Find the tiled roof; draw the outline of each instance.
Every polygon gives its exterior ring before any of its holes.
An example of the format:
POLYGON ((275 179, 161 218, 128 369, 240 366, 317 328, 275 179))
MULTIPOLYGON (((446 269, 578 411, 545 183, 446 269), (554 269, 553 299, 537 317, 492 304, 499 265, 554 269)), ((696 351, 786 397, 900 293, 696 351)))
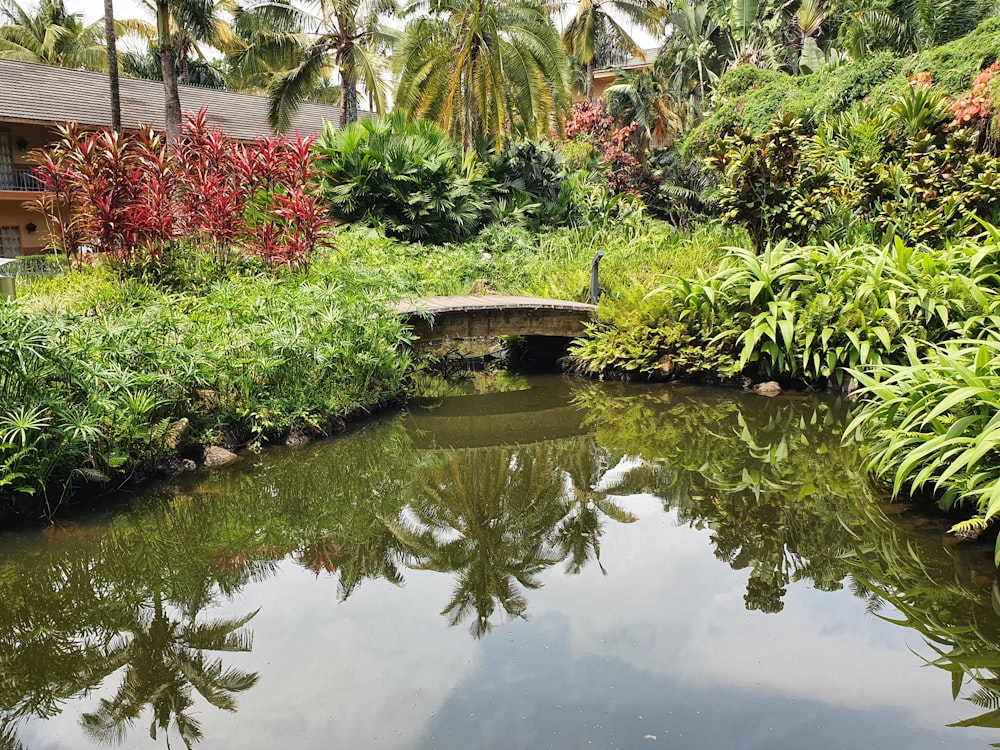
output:
POLYGON ((641 67, 651 64, 658 56, 659 52, 659 48, 649 48, 643 50, 645 56, 645 60, 637 56, 631 56, 625 60, 622 64, 598 69, 596 73, 641 67))
MULTIPOLYGON (((0 119, 44 123, 74 121, 87 126, 110 126, 111 119, 108 77, 104 74, 9 60, 0 60, 0 119)), ((186 115, 206 108, 209 124, 217 126, 233 137, 242 140, 252 140, 270 133, 267 121, 267 101, 265 97, 198 87, 180 85, 179 90, 181 109, 186 115)), ((163 82, 121 77, 120 92, 123 127, 130 130, 149 123, 161 131, 165 127, 163 82)), ((332 105, 303 103, 293 120, 288 133, 314 134, 320 129, 324 120, 340 124, 340 108, 332 105)))

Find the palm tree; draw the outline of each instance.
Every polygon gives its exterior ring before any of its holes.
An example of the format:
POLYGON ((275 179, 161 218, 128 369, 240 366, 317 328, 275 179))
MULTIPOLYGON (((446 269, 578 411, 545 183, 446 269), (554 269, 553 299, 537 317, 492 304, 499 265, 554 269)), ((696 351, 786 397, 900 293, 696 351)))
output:
POLYGON ((646 154, 651 144, 668 146, 682 129, 677 98, 662 81, 655 71, 647 69, 639 71, 622 71, 617 79, 605 92, 605 100, 610 112, 618 123, 636 125, 634 137, 640 160, 644 162, 646 154))
POLYGON ((105 70, 107 65, 107 51, 102 41, 102 27, 100 22, 84 26, 81 14, 67 13, 63 0, 42 0, 36 11, 21 6, 14 0, 0 0, 0 23, 6 24, 0 27, 0 58, 92 70, 105 70))
POLYGON ((238 35, 243 37, 243 48, 231 61, 234 70, 269 80, 270 109, 268 114, 272 127, 286 129, 300 103, 310 97, 335 75, 340 77, 340 100, 344 124, 358 120, 358 88, 362 85, 372 98, 379 114, 386 110, 387 76, 388 63, 383 55, 395 40, 397 32, 382 21, 385 16, 396 14, 396 0, 311 0, 303 8, 289 0, 269 0, 251 6, 237 16, 238 35))
POLYGON ((397 49, 398 87, 396 93, 396 105, 408 111, 411 117, 433 120, 466 146, 483 140, 500 149, 510 126, 533 138, 559 127, 569 102, 568 62, 551 19, 543 8, 530 0, 430 0, 429 14, 408 22, 397 49))
POLYGON ((661 50, 656 66, 663 71, 670 87, 678 97, 688 101, 695 112, 699 111, 706 100, 709 88, 721 75, 728 58, 728 44, 720 24, 711 16, 707 2, 690 2, 680 0, 667 20, 672 30, 661 50))
POLYGON ((114 131, 120 133, 122 129, 120 97, 119 72, 113 4, 113 0, 104 0, 104 19, 105 39, 106 43, 112 117, 112 127, 114 131))
POLYGON ((187 74, 191 53, 197 42, 205 42, 224 50, 231 45, 232 36, 226 16, 236 8, 232 0, 143 0, 154 13, 156 20, 156 30, 155 34, 165 95, 165 119, 167 136, 173 141, 180 136, 182 118, 178 88, 179 75, 182 81, 187 74))
POLYGON ((653 35, 660 35, 666 10, 659 0, 579 0, 576 13, 563 30, 562 41, 567 52, 575 57, 586 69, 586 94, 588 101, 594 101, 594 74, 597 64, 599 51, 602 45, 607 45, 644 60, 645 56, 643 49, 614 16, 620 15, 639 28, 653 35))
MULTIPOLYGON (((159 81, 163 79, 160 56, 158 46, 152 44, 145 51, 131 50, 124 52, 120 57, 120 67, 123 73, 131 77, 159 81)), ((226 87, 227 80, 223 73, 211 62, 199 60, 188 61, 185 71, 182 76, 183 83, 201 87, 221 89, 226 87)))

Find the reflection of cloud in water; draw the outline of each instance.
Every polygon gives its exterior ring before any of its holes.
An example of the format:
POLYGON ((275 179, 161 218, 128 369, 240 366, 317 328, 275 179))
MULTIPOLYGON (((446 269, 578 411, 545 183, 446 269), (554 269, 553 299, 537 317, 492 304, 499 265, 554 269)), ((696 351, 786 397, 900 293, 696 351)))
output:
MULTIPOLYGON (((248 735, 257 747, 290 748, 368 747, 407 748, 462 677, 475 668, 478 646, 462 628, 449 628, 437 610, 449 598, 451 578, 437 574, 408 573, 405 592, 383 581, 365 583, 345 602, 337 604, 335 579, 323 575, 317 580, 312 574, 286 562, 282 577, 248 588, 244 599, 263 607, 254 625, 257 643, 282 644, 282 651, 251 658, 252 667, 260 672, 263 690, 242 697, 238 723, 253 722, 253 731, 240 730, 241 741, 231 747, 245 749, 248 735)), ((226 721, 219 721, 218 736, 226 737, 226 721)))
POLYGON ((599 492, 612 492, 627 475, 632 470, 642 466, 646 463, 640 458, 625 456, 615 465, 602 474, 599 481, 593 489, 599 492))
MULTIPOLYGON (((464 627, 449 628, 439 612, 452 594, 454 577, 426 571, 407 571, 403 589, 382 581, 365 581, 346 602, 337 602, 337 579, 285 560, 274 577, 248 586, 227 605, 202 613, 207 618, 237 616, 262 608, 249 627, 255 637, 253 654, 224 654, 226 664, 260 673, 260 683, 238 697, 239 710, 234 716, 203 706, 204 747, 212 750, 366 748, 401 750, 490 748, 647 747, 698 748, 980 747, 997 738, 980 729, 945 729, 945 723, 967 717, 967 704, 951 702, 947 672, 916 668, 921 659, 906 650, 904 642, 923 649, 918 634, 864 615, 864 602, 843 591, 828 595, 801 584, 790 586, 781 615, 747 612, 742 598, 748 571, 733 571, 711 554, 710 533, 681 526, 652 496, 628 496, 619 502, 641 520, 629 526, 608 522, 601 541, 606 577, 591 563, 578 576, 564 576, 558 564, 542 574, 543 588, 528 593, 528 622, 512 620, 477 642, 464 627)), ((46 724, 33 723, 21 733, 28 749, 82 748, 78 718, 104 695, 101 691, 67 705, 65 712, 46 724)), ((163 748, 149 740, 140 721, 122 747, 163 748)))
POLYGON ((641 519, 624 530, 611 525, 602 540, 602 559, 609 574, 605 578, 591 568, 554 586, 546 576, 546 597, 537 597, 529 611, 538 619, 574 607, 569 637, 578 659, 603 653, 652 675, 679 678, 692 686, 714 689, 742 688, 759 695, 778 695, 861 711, 895 708, 905 712, 914 725, 947 732, 949 740, 970 741, 987 735, 980 729, 944 729, 946 724, 967 717, 967 705, 951 702, 948 674, 938 669, 917 669, 924 661, 907 649, 905 643, 920 653, 929 653, 918 634, 869 615, 859 615, 866 605, 846 590, 827 594, 802 583, 789 586, 785 610, 778 616, 746 611, 743 598, 748 571, 734 571, 711 555, 710 532, 676 526, 675 513, 663 514, 661 501, 651 496, 631 496, 618 502, 641 519), (590 598, 590 607, 572 605, 582 595, 590 598))

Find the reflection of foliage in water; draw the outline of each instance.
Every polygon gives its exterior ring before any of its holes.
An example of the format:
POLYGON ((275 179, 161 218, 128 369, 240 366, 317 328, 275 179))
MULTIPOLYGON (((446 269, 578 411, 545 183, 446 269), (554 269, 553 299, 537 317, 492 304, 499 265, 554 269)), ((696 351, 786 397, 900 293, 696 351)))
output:
POLYGON ((539 587, 538 573, 565 559, 569 572, 578 572, 591 558, 600 560, 601 512, 623 523, 635 519, 594 489, 604 457, 589 436, 522 446, 454 450, 439 454, 436 462, 411 486, 408 506, 387 523, 411 556, 410 567, 458 574, 453 596, 442 612, 452 625, 469 620, 471 633, 479 638, 491 630, 491 618, 499 606, 510 617, 526 617, 527 600, 521 590, 539 587))
POLYGON ((838 401, 770 400, 730 391, 628 389, 582 383, 574 386, 592 434, 528 445, 445 452, 415 450, 402 419, 371 425, 343 439, 295 450, 294 461, 275 453, 249 460, 252 472, 238 468, 165 486, 142 508, 116 520, 111 530, 81 524, 25 551, 0 549, 0 749, 17 750, 16 725, 27 716, 56 716, 67 700, 87 694, 112 674, 118 679, 116 700, 91 704, 83 722, 111 740, 147 711, 154 728, 194 743, 199 735, 186 727, 194 698, 226 710, 256 676, 234 671, 204 652, 248 649, 252 622, 244 617, 213 622, 210 611, 249 583, 270 577, 284 559, 335 580, 342 599, 367 580, 401 581, 408 566, 445 571, 456 580, 444 615, 482 636, 496 615, 527 616, 528 596, 543 570, 562 563, 570 574, 602 562, 600 541, 610 523, 634 520, 613 498, 632 493, 653 492, 686 523, 710 529, 717 556, 735 568, 749 568, 747 607, 768 611, 778 610, 788 582, 810 578, 818 588, 836 589, 848 574, 873 609, 886 600, 943 655, 936 663, 954 674, 956 686, 987 712, 967 723, 1000 724, 1000 620, 994 612, 989 551, 982 571, 960 547, 942 557, 939 536, 922 535, 883 516, 861 474, 855 450, 839 441, 846 407, 838 401), (157 706, 152 694, 172 696, 166 711, 157 706))
POLYGON ((840 439, 847 421, 846 405, 838 400, 771 400, 730 391, 700 392, 691 400, 683 389, 663 390, 660 397, 584 387, 577 398, 588 407, 588 421, 604 448, 639 457, 657 468, 657 479, 648 486, 685 521, 712 530, 716 556, 737 569, 750 568, 746 599, 748 608, 777 612, 787 583, 810 578, 818 589, 834 590, 848 577, 854 594, 867 600, 869 609, 890 621, 917 630, 939 656, 930 663, 951 673, 954 697, 962 696, 986 712, 955 725, 1000 728, 1000 595, 989 545, 941 546, 949 521, 923 519, 904 506, 891 506, 893 517, 887 517, 866 481, 856 449, 840 439), (882 610, 887 602, 897 611, 891 615, 882 610))
POLYGON ((986 544, 964 544, 948 537, 942 549, 942 539, 951 522, 942 518, 927 520, 908 512, 891 523, 886 517, 872 513, 853 529, 858 541, 849 558, 857 594, 866 597, 881 618, 918 631, 937 656, 928 662, 951 673, 953 698, 963 698, 984 711, 952 726, 975 726, 1000 729, 1000 597, 991 546, 986 544), (895 611, 885 610, 887 602, 895 611))
POLYGON ((698 390, 695 398, 682 388, 638 392, 581 386, 576 399, 588 409, 587 424, 596 432, 600 446, 639 458, 655 467, 656 480, 648 487, 685 521, 712 529, 716 555, 735 569, 750 568, 746 597, 747 608, 770 612, 780 611, 788 582, 809 578, 822 590, 837 590, 848 570, 842 558, 851 541, 841 523, 843 516, 871 503, 872 497, 855 450, 840 441, 847 408, 838 400, 774 400, 728 390, 698 390))
POLYGON ((16 725, 28 717, 55 717, 67 700, 83 696, 115 672, 123 670, 117 694, 83 717, 84 728, 97 740, 123 740, 131 724, 150 710, 152 732, 169 730, 189 746, 200 738, 200 729, 190 714, 195 691, 209 704, 224 710, 235 710, 234 694, 252 687, 257 675, 230 668, 202 652, 249 650, 248 617, 214 620, 201 615, 251 582, 269 577, 287 556, 314 570, 335 570, 342 598, 365 578, 399 578, 397 541, 378 519, 401 505, 399 492, 416 464, 399 421, 392 425, 298 452, 296 462, 265 456, 251 476, 235 470, 160 488, 143 508, 116 520, 112 529, 80 525, 55 533, 59 538, 26 556, 10 550, 0 561, 0 721, 0 748, 18 748, 16 725), (336 550, 317 564, 318 549, 336 550))

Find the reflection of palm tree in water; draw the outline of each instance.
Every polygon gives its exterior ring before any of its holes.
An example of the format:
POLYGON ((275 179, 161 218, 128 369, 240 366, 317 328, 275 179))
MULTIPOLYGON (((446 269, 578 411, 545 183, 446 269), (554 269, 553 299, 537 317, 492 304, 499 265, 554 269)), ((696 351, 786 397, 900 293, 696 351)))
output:
MULTIPOLYGON (((566 500, 565 513, 556 530, 555 542, 569 573, 578 574, 587 562, 594 558, 602 572, 606 572, 600 562, 600 539, 603 534, 602 514, 620 523, 630 523, 636 520, 634 516, 609 499, 607 492, 597 489, 608 470, 611 457, 606 451, 602 451, 591 436, 583 436, 559 452, 559 466, 565 472, 569 494, 566 500)), ((633 471, 627 472, 616 484, 622 484, 633 471)), ((647 468, 643 465, 635 468, 647 468)))
POLYGON ((16 721, 0 718, 0 750, 24 750, 24 747, 17 736, 16 721))
POLYGON ((365 523, 353 533, 350 529, 333 532, 324 530, 318 532, 313 540, 294 553, 294 557, 301 565, 315 572, 318 577, 321 572, 338 576, 338 595, 341 600, 346 600, 360 583, 368 579, 384 579, 401 586, 404 578, 398 567, 403 556, 399 541, 395 535, 380 525, 375 529, 370 528, 371 524, 365 523))
POLYGON ((459 572, 458 582, 450 601, 442 612, 453 626, 474 615, 470 630, 478 638, 490 630, 490 619, 498 604, 511 617, 524 617, 527 602, 520 588, 538 588, 536 574, 559 560, 549 542, 549 535, 564 513, 560 500, 565 492, 549 445, 522 448, 495 448, 454 451, 445 461, 429 470, 415 490, 409 509, 417 523, 404 521, 405 512, 388 524, 415 559, 413 567, 444 572, 459 572))
POLYGON ((603 531, 600 512, 625 523, 634 519, 595 489, 605 465, 590 437, 568 443, 542 443, 529 446, 488 448, 452 452, 447 459, 424 473, 407 510, 388 524, 415 560, 412 567, 460 574, 452 598, 442 612, 453 626, 473 617, 469 630, 479 638, 491 629, 490 619, 499 605, 511 617, 524 617, 527 605, 523 590, 539 588, 537 573, 566 558, 570 572, 578 572, 591 557, 599 558, 599 539, 603 531))
POLYGON ((237 710, 233 693, 244 691, 256 683, 259 675, 234 668, 225 669, 220 659, 208 660, 202 651, 248 652, 251 648, 252 635, 240 629, 255 615, 256 610, 243 618, 184 624, 171 618, 165 609, 161 596, 154 599, 151 613, 141 613, 131 630, 131 638, 112 644, 107 656, 111 671, 125 666, 124 676, 117 692, 111 700, 102 699, 96 711, 84 714, 80 722, 90 736, 103 743, 121 743, 147 705, 152 709, 150 736, 155 740, 158 729, 168 732, 172 723, 187 748, 202 738, 200 723, 187 712, 194 705, 192 688, 214 707, 229 711, 237 710))

